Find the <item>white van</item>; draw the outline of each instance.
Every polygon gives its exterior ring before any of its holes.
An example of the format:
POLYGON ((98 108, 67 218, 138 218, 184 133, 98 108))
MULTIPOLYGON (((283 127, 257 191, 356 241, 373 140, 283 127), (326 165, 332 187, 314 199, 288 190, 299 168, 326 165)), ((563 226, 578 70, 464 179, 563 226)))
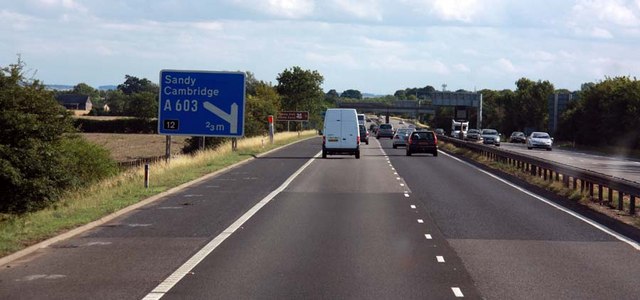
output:
POLYGON ((357 113, 355 109, 329 109, 326 111, 323 130, 323 136, 322 157, 325 158, 329 155, 342 154, 355 155, 356 159, 360 159, 360 151, 359 147, 360 141, 359 125, 357 117, 357 113))

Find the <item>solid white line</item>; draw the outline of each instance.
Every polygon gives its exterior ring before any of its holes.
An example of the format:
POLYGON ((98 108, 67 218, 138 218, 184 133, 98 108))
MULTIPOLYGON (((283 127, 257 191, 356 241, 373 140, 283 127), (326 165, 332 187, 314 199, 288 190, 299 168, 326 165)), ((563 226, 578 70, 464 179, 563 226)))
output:
POLYGON ((280 186, 269 194, 233 223, 221 233, 212 240, 180 267, 148 294, 143 300, 159 299, 163 296, 189 272, 196 266, 224 241, 256 213, 282 191, 287 188, 292 181, 317 158, 322 154, 319 151, 314 157, 308 161, 294 173, 280 186))
POLYGON ((436 256, 437 261, 440 263, 444 263, 445 261, 445 260, 443 256, 436 256))
POLYGON ((456 297, 460 298, 464 297, 464 296, 460 288, 456 287, 453 287, 451 288, 453 292, 456 297))
POLYGON ((423 223, 424 223, 423 219, 417 219, 417 222, 422 224, 423 223))
POLYGON ((432 236, 429 234, 425 234, 425 238, 428 240, 432 240, 432 236))
POLYGON ((412 208, 410 209, 416 209, 416 206, 414 205, 409 206, 412 208))
POLYGON ((459 159, 441 151, 439 152, 457 161, 475 169, 497 180, 522 192, 557 209, 566 213, 598 229, 631 246, 637 250, 640 250, 640 244, 628 238, 613 231, 607 227, 587 217, 581 215, 575 212, 565 208, 545 198, 507 181, 497 176, 459 159))

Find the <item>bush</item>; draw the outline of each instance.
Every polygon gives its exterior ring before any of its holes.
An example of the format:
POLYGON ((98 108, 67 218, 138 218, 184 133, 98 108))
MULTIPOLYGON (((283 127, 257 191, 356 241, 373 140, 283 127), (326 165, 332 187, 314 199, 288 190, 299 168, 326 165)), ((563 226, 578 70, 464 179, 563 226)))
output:
POLYGON ((69 134, 74 131, 70 115, 38 81, 25 80, 22 71, 24 64, 19 60, 18 63, 5 68, 0 68, 0 196, 0 213, 25 213, 43 208, 56 201, 66 189, 84 184, 112 173, 111 164, 105 156, 105 152, 69 134))
MULTIPOLYGON (((185 141, 185 145, 181 151, 186 154, 190 154, 194 153, 200 149, 200 145, 202 137, 198 136, 194 136, 189 138, 185 141)), ((206 141, 205 148, 208 149, 214 149, 218 147, 224 143, 228 140, 228 138, 218 137, 207 137, 205 141, 206 141)))
POLYGON ((71 135, 60 142, 58 148, 62 154, 61 167, 66 170, 69 175, 68 181, 69 187, 76 188, 82 187, 112 175, 115 175, 118 171, 117 163, 110 157, 109 151, 97 145, 92 144, 80 136, 76 135, 71 135))

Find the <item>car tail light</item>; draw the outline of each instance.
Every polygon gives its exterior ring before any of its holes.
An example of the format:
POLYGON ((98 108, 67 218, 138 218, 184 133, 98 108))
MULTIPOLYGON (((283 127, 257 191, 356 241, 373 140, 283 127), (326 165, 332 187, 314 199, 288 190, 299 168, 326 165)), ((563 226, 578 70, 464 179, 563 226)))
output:
POLYGON ((360 136, 358 136, 357 139, 357 143, 359 146, 360 142, 360 136))
POLYGON ((437 144, 438 142, 437 137, 434 133, 433 138, 434 136, 434 143, 437 144))

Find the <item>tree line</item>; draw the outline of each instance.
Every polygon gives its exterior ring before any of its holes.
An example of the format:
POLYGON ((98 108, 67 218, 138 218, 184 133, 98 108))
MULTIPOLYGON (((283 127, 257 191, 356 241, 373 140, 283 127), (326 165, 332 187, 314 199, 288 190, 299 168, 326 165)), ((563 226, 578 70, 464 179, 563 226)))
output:
MULTIPOLYGON (((636 78, 624 77, 607 78, 597 83, 584 83, 580 90, 572 92, 566 89, 556 89, 550 81, 536 81, 526 78, 520 78, 515 83, 515 89, 494 90, 484 89, 477 92, 483 94, 482 127, 496 129, 504 134, 509 134, 514 131, 552 131, 550 125, 549 102, 555 93, 576 95, 574 100, 569 103, 565 111, 558 116, 558 126, 555 134, 556 140, 572 142, 577 145, 602 146, 616 146, 628 149, 640 149, 640 82, 636 78)), ((429 101, 432 93, 436 91, 432 85, 419 88, 407 88, 395 91, 394 95, 365 99, 369 101, 389 103, 398 100, 418 100, 429 101)), ((454 107, 435 107, 436 113, 425 120, 434 128, 450 128, 454 112, 454 107)), ((352 97, 360 91, 348 90, 339 95, 335 90, 330 90, 325 96, 328 102, 343 101, 357 101, 362 98, 352 97)), ((472 109, 468 117, 472 128, 477 124, 478 112, 472 109)), ((455 92, 469 92, 461 89, 455 92)))

